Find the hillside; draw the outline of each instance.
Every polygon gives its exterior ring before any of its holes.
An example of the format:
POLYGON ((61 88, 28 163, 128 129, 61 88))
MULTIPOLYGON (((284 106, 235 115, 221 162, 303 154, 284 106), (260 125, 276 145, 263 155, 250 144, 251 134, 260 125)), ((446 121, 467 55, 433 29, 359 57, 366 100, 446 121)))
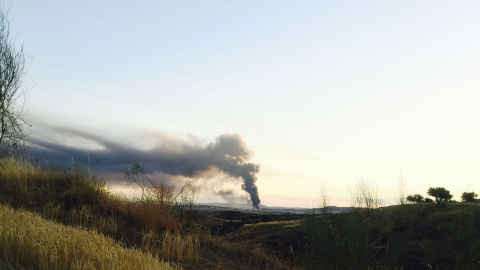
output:
MULTIPOLYGON (((150 190, 149 196, 132 201, 127 199, 121 194, 113 194, 96 175, 85 169, 74 165, 69 170, 44 169, 32 164, 3 158, 0 162, 0 204, 22 216, 25 212, 35 213, 37 219, 42 219, 46 227, 64 226, 105 236, 119 246, 144 252, 147 257, 152 255, 162 261, 168 261, 184 269, 288 269, 284 262, 251 241, 229 242, 224 239, 222 229, 225 220, 218 218, 211 214, 196 212, 181 204, 168 205, 166 202, 171 200, 172 194, 169 187, 161 186, 163 193, 154 193, 159 190, 150 190)), ((51 269, 42 265, 40 261, 23 261, 14 254, 5 253, 9 246, 2 246, 0 257, 3 264, 8 264, 15 260, 16 268, 24 266, 36 269, 51 269)), ((51 244, 37 244, 37 248, 46 253, 55 252, 51 244)), ((6 222, 0 237, 5 237, 11 223, 6 222)), ((75 254, 80 247, 73 243, 71 248, 75 254)), ((52 238, 57 230, 52 228, 52 238)), ((86 266, 78 269, 91 269, 86 266)))
POLYGON ((151 196, 133 201, 127 200, 120 194, 112 194, 100 179, 88 170, 75 166, 67 170, 44 169, 34 165, 9 159, 1 159, 0 164, 0 212, 2 216, 0 226, 0 266, 9 269, 61 269, 74 267, 81 269, 121 269, 112 258, 134 254, 144 262, 127 262, 139 264, 146 263, 145 269, 168 269, 172 266, 185 269, 477 269, 480 258, 480 205, 475 203, 448 203, 440 204, 428 203, 393 206, 376 209, 359 209, 342 213, 312 214, 316 211, 305 214, 279 211, 242 211, 226 208, 196 207, 190 208, 180 203, 166 204, 169 198, 168 187, 162 186, 163 194, 152 191, 151 196), (89 255, 88 251, 94 251, 95 256, 89 255), (85 248, 95 246, 99 248, 85 248))
POLYGON ((267 222, 245 225, 225 237, 231 241, 251 240, 267 248, 273 250, 283 258, 290 258, 291 263, 306 269, 479 269, 480 253, 480 204, 454 203, 440 205, 432 204, 415 204, 385 207, 378 209, 362 209, 346 213, 323 215, 307 215, 302 220, 267 222))

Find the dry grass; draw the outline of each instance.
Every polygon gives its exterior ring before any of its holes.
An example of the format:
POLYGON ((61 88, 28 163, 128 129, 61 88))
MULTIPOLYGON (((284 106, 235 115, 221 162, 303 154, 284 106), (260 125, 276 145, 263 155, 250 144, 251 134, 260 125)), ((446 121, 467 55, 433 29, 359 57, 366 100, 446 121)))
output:
POLYGON ((1 204, 0 209, 0 255, 1 261, 14 265, 16 264, 35 269, 175 269, 167 263, 162 262, 150 255, 135 249, 127 249, 109 238, 90 231, 65 226, 43 219, 38 215, 22 210, 15 210, 1 204))
POLYGON ((158 231, 164 229, 176 232, 178 232, 179 228, 179 223, 168 207, 158 204, 157 201, 151 200, 147 200, 139 201, 141 200, 133 202, 129 206, 127 214, 131 215, 142 221, 146 230, 151 231, 158 231))
POLYGON ((166 230, 161 236, 153 232, 149 232, 144 234, 142 241, 142 250, 146 251, 157 256, 167 259, 186 260, 191 260, 198 261, 199 257, 200 246, 200 242, 195 235, 187 235, 173 234, 166 230))
POLYGON ((22 208, 37 213, 43 218, 62 224, 111 236, 118 240, 123 246, 134 247, 150 252, 153 256, 167 259, 180 261, 185 260, 194 261, 198 260, 200 245, 197 237, 185 235, 180 236, 181 228, 180 223, 172 213, 169 206, 163 203, 165 197, 171 197, 171 193, 151 195, 151 190, 145 190, 147 195, 141 200, 130 201, 120 194, 112 194, 101 180, 92 173, 74 165, 71 169, 63 171, 47 169, 42 169, 31 164, 12 159, 0 159, 0 203, 6 203, 15 208, 22 208))
POLYGON ((71 208, 81 204, 97 204, 102 200, 109 195, 103 181, 87 171, 77 166, 73 166, 68 170, 44 170, 29 163, 8 158, 0 159, 0 201, 7 202, 14 207, 19 206, 31 208, 35 208, 42 207, 49 203, 57 204, 61 203, 64 208, 71 208))
POLYGON ((46 219, 57 221, 67 225, 71 225, 91 230, 94 230, 101 233, 109 233, 118 232, 119 229, 118 224, 118 220, 113 216, 104 216, 96 214, 94 210, 91 206, 86 205, 82 205, 80 209, 73 208, 68 211, 63 210, 60 204, 54 205, 50 203, 44 207, 35 211, 39 214, 46 219))
MULTIPOLYGON (((179 230, 179 223, 171 212, 169 207, 162 204, 162 200, 154 200, 151 195, 142 200, 130 201, 118 194, 111 193, 103 181, 89 171, 77 166, 67 170, 60 170, 42 169, 29 163, 8 158, 0 160, 0 202, 7 203, 12 206, 25 208, 40 213, 45 217, 69 225, 74 225, 107 233, 118 231, 117 218, 122 217, 149 231, 157 231, 168 230, 176 232, 179 230)), ((162 195, 157 193, 155 198, 162 195)))
POLYGON ((0 269, 52 269, 163 269, 165 265, 157 260, 175 261, 190 269, 210 269, 219 265, 227 265, 229 269, 280 269, 285 268, 282 262, 263 248, 261 244, 257 244, 246 241, 232 242, 210 234, 210 227, 222 225, 223 220, 202 224, 197 220, 189 219, 185 213, 178 213, 179 209, 170 205, 175 201, 169 186, 158 185, 156 189, 145 188, 142 198, 128 200, 122 195, 111 193, 101 180, 89 171, 76 166, 65 170, 42 169, 38 166, 12 159, 0 159, 0 205, 8 203, 12 208, 2 206, 0 210, 0 269), (11 209, 26 209, 16 211, 11 209))
POLYGON ((380 197, 377 185, 371 185, 366 177, 364 178, 360 176, 356 184, 353 188, 349 188, 349 190, 352 202, 352 207, 358 209, 364 208, 365 209, 371 209, 383 207, 385 203, 384 199, 380 197))
POLYGON ((255 241, 242 240, 239 238, 231 241, 220 236, 213 236, 208 233, 203 234, 201 239, 202 245, 208 246, 214 250, 218 250, 233 261, 239 263, 237 266, 238 269, 291 269, 286 261, 282 260, 267 250, 259 243, 255 241))

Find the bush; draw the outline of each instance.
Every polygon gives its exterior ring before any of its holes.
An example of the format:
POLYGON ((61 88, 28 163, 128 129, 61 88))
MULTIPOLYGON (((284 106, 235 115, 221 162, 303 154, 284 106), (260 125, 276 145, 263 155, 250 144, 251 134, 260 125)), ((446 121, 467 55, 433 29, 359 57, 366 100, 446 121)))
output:
POLYGON ((474 192, 463 192, 461 198, 463 203, 464 202, 474 202, 476 197, 479 197, 477 196, 479 195, 474 192))
POLYGON ((350 187, 350 194, 352 201, 352 207, 357 208, 361 208, 372 209, 382 207, 384 204, 384 200, 379 197, 378 187, 371 185, 368 180, 364 178, 360 178, 357 182, 356 186, 352 189, 350 187))
POLYGON ((449 193, 451 192, 442 187, 438 187, 434 188, 432 187, 428 190, 427 194, 435 198, 435 202, 437 202, 437 203, 450 201, 453 196, 449 193))
POLYGON ((433 200, 430 198, 425 198, 425 203, 433 203, 433 200))
POLYGON ((420 203, 425 202, 425 201, 424 197, 419 194, 413 194, 415 195, 410 195, 406 198, 408 202, 416 203, 420 203))

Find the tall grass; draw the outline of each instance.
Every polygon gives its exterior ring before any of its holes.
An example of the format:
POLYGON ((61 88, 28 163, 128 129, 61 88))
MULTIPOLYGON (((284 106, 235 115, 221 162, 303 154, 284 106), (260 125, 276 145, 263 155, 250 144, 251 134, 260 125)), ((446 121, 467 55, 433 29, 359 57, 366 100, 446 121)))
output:
POLYGON ((306 234, 307 243, 301 263, 304 269, 368 269, 368 251, 369 247, 368 242, 368 232, 366 228, 363 224, 357 217, 352 215, 322 216, 311 214, 303 220, 302 228, 306 234), (334 222, 334 219, 342 218, 342 222, 334 222))
POLYGON ((8 159, 0 159, 0 202, 7 203, 13 207, 22 207, 40 213, 45 217, 70 225, 76 225, 91 229, 95 229, 107 233, 118 233, 119 222, 127 226, 138 227, 139 231, 145 230, 152 231, 161 231, 165 230, 178 231, 180 226, 178 221, 170 210, 170 206, 161 201, 166 197, 171 197, 172 188, 165 186, 162 193, 160 189, 148 190, 150 196, 146 196, 141 200, 131 202, 117 194, 112 194, 109 190, 104 181, 88 170, 78 166, 73 166, 66 170, 42 169, 29 163, 7 158, 8 159))
POLYGON ((108 197, 108 192, 103 181, 87 171, 78 166, 73 166, 68 170, 58 170, 48 169, 44 170, 29 163, 9 158, 0 159, 0 202, 7 202, 13 206, 19 206, 31 208, 37 208, 42 207, 48 204, 61 204, 63 208, 68 209, 86 204, 93 205, 99 204, 108 197))
POLYGON ((153 232, 149 232, 143 235, 141 249, 150 253, 166 259, 172 259, 183 260, 185 259, 198 261, 199 257, 200 246, 200 242, 198 238, 194 235, 186 235, 174 234, 166 230, 162 235, 157 235, 159 234, 153 232))
POLYGON ((60 223, 94 231, 112 237, 130 247, 143 248, 152 235, 159 241, 154 250, 145 249, 153 254, 162 258, 174 260, 198 260, 199 248, 199 241, 189 236, 180 236, 181 223, 172 212, 166 200, 171 200, 174 188, 166 186, 152 190, 148 189, 142 199, 131 201, 118 194, 111 194, 104 182, 88 170, 77 166, 64 170, 44 169, 26 162, 7 158, 9 159, 0 159, 0 203, 7 203, 14 208, 22 208, 39 214, 46 219, 60 223))
POLYGON ((381 198, 379 194, 378 187, 370 184, 367 178, 360 177, 354 187, 349 189, 352 202, 352 207, 359 209, 364 208, 368 209, 372 209, 381 207, 385 204, 385 200, 381 198))
POLYGON ((401 175, 399 181, 399 187, 397 200, 397 204, 402 205, 408 204, 407 203, 407 188, 406 183, 403 177, 403 175, 401 175))
POLYGON ((160 261, 149 254, 143 253, 136 249, 129 249, 109 238, 91 231, 65 226, 43 219, 38 215, 26 211, 14 209, 0 204, 0 257, 2 261, 12 265, 20 265, 28 268, 39 269, 175 269, 168 264, 160 261))

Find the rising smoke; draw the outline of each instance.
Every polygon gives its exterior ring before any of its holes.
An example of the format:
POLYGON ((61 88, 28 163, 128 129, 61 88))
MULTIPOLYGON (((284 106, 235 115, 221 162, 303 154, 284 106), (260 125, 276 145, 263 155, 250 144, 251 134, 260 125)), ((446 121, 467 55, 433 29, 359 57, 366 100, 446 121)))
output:
POLYGON ((207 144, 201 143, 200 139, 191 136, 188 141, 177 136, 163 134, 157 135, 154 139, 154 146, 146 150, 139 149, 127 144, 116 143, 87 132, 72 129, 55 127, 49 127, 50 131, 61 138, 70 138, 70 143, 63 143, 58 140, 54 142, 37 138, 31 139, 35 146, 31 152, 32 156, 40 161, 46 160, 55 165, 66 166, 70 165, 73 158, 76 162, 83 162, 88 153, 94 169, 105 172, 123 172, 135 161, 146 165, 147 173, 160 173, 175 176, 199 175, 211 171, 219 171, 233 178, 243 180, 242 189, 249 194, 253 207, 259 209, 260 200, 256 183, 256 175, 259 171, 259 165, 248 162, 253 156, 253 152, 247 147, 243 139, 238 134, 222 134, 213 141, 207 144), (72 145, 72 136, 77 141, 90 142, 90 145, 96 145, 91 149, 83 149, 72 145))

